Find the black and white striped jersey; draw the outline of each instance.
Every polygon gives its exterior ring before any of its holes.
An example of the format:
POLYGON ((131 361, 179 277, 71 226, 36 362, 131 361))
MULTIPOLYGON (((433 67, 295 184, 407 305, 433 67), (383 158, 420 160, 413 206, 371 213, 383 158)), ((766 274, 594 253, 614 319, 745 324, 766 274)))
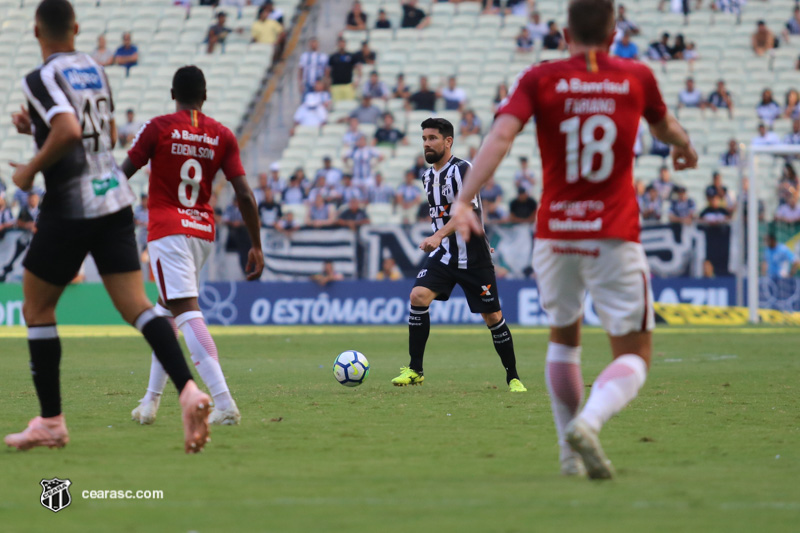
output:
MULTIPOLYGON (((432 221, 432 228, 434 232, 444 227, 450 221, 450 211, 462 187, 462 181, 471 168, 471 163, 453 156, 438 173, 432 166, 423 173, 422 179, 430 208, 430 214, 432 221)), ((468 243, 456 232, 443 239, 441 245, 428 255, 431 260, 438 260, 451 267, 463 269, 474 267, 492 266, 492 261, 488 243, 485 238, 473 238, 468 243)), ((479 193, 472 201, 475 210, 482 221, 482 205, 479 193)))
POLYGON ((44 172, 46 191, 41 208, 43 215, 52 215, 70 219, 89 219, 111 214, 131 205, 135 199, 124 174, 117 165, 112 155, 111 124, 114 109, 111 92, 105 72, 89 55, 78 52, 54 54, 22 80, 22 87, 27 99, 32 126, 32 132, 37 149, 41 149, 50 133, 52 119, 60 113, 74 113, 83 129, 83 140, 44 172))

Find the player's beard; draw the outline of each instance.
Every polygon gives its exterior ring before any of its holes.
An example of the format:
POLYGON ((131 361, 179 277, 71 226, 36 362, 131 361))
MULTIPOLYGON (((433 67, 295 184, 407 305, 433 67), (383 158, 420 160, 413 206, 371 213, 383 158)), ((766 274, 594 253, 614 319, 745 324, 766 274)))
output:
POLYGON ((440 161, 444 156, 444 151, 440 152, 430 151, 425 151, 425 159, 428 164, 434 164, 440 161))

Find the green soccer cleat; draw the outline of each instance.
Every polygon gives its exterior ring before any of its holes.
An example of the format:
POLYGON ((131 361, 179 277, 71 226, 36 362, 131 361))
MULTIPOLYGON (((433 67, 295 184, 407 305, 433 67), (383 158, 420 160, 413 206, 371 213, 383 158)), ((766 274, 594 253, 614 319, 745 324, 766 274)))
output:
POLYGON ((401 374, 392 380, 392 385, 397 386, 420 385, 423 383, 424 379, 422 372, 418 372, 408 367, 401 367, 401 374))
POLYGON ((527 392, 527 389, 520 380, 515 378, 510 381, 508 385, 509 385, 509 392, 527 392))

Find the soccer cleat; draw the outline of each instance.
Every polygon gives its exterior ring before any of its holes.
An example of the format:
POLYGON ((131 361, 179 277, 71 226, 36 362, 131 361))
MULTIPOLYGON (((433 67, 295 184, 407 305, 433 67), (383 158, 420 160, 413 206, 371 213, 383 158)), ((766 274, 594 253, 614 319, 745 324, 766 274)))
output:
POLYGON ((614 475, 614 470, 610 461, 606 456, 601 446, 597 433, 579 418, 575 418, 566 426, 566 439, 572 449, 580 455, 590 479, 611 479, 614 475))
POLYGON ((196 453, 200 452, 209 439, 209 431, 208 422, 210 403, 211 400, 209 396, 201 391, 192 380, 188 381, 180 395, 180 403, 182 411, 182 419, 184 427, 185 441, 185 449, 186 453, 196 453))
POLYGON ((423 372, 418 372, 408 367, 401 367, 401 374, 392 380, 392 384, 396 386, 421 385, 424 380, 423 372))
POLYGON ((212 425, 238 425, 240 422, 241 416, 237 406, 234 402, 230 408, 223 410, 215 408, 212 410, 209 416, 208 423, 212 425))
POLYGON ((576 454, 565 457, 561 459, 561 476, 583 476, 587 474, 583 461, 579 455, 576 454))
POLYGON ((154 400, 149 400, 147 401, 143 398, 135 409, 131 411, 132 420, 136 421, 143 425, 150 425, 155 421, 160 402, 160 395, 154 400))
POLYGON ((515 378, 508 383, 510 392, 527 392, 527 389, 520 380, 515 378))
POLYGON ((25 430, 19 433, 6 435, 4 441, 7 445, 24 451, 39 446, 46 446, 50 448, 62 448, 69 442, 69 438, 63 414, 53 417, 45 418, 38 416, 31 420, 25 430))

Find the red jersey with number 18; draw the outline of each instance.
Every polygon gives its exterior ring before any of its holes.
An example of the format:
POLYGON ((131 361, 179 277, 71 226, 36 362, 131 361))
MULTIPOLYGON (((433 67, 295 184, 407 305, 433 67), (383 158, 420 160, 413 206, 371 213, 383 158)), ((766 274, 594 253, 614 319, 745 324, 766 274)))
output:
POLYGON ((640 237, 639 209, 633 184, 633 148, 642 115, 651 125, 660 121, 666 116, 666 107, 652 72, 646 65, 635 61, 610 57, 605 53, 590 53, 533 66, 521 74, 498 110, 497 115, 508 114, 516 117, 524 124, 534 116, 543 167, 543 190, 537 224, 537 237, 568 240, 589 239, 616 239, 638 242, 640 237))
POLYGON ((130 161, 139 169, 151 160, 148 207, 149 213, 148 242, 171 235, 187 235, 213 241, 215 236, 214 213, 209 204, 213 181, 218 171, 222 170, 228 180, 245 174, 240 158, 237 140, 229 129, 211 118, 195 110, 186 110, 167 115, 159 116, 145 123, 138 133, 128 154, 130 161))

